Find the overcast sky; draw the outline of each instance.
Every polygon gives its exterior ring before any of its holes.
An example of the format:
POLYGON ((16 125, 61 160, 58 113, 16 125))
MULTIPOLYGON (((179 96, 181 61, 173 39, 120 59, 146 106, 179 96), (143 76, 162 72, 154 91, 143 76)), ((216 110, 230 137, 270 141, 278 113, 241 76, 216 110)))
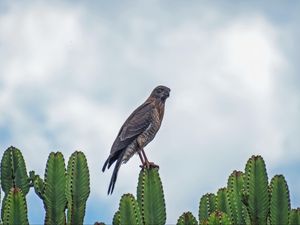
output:
MULTIPOLYGON (((88 201, 85 222, 91 224, 98 220, 110 223, 122 194, 129 192, 135 195, 140 163, 136 156, 121 168, 113 196, 106 195, 112 170, 102 174, 101 169, 119 129, 129 114, 146 99, 155 86, 162 84, 171 88, 171 95, 166 104, 166 113, 161 129, 153 142, 146 147, 147 158, 160 165, 160 172, 165 192, 168 223, 175 223, 182 212, 191 211, 197 216, 199 200, 204 193, 216 191, 226 185, 227 178, 234 169, 243 170, 247 159, 254 154, 261 154, 266 161, 269 179, 275 174, 284 174, 290 189, 292 207, 300 206, 300 181, 299 177, 300 163, 300 74, 299 58, 300 22, 300 5, 296 0, 283 3, 279 1, 266 1, 262 4, 257 1, 246 2, 208 1, 69 1, 15 1, 1 0, 0 5, 0 135, 1 154, 10 144, 22 150, 28 170, 34 170, 43 176, 47 157, 51 151, 61 151, 67 160, 73 151, 82 150, 87 156, 91 178, 91 194, 88 201)), ((28 198, 30 224, 43 223, 44 213, 42 202, 31 189, 28 198)))

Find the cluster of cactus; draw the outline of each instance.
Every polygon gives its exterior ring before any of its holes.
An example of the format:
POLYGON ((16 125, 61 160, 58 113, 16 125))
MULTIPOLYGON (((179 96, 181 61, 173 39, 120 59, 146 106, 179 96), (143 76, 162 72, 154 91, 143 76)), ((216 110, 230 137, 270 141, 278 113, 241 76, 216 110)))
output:
POLYGON ((2 189, 5 194, 2 204, 1 217, 3 225, 18 224, 24 225, 29 224, 28 219, 27 212, 26 195, 29 191, 30 187, 33 187, 37 195, 43 200, 45 211, 45 224, 50 225, 83 224, 86 202, 90 192, 89 177, 89 172, 85 155, 81 152, 77 151, 73 153, 69 159, 67 169, 65 167, 64 157, 61 152, 50 153, 47 162, 45 172, 44 179, 41 178, 32 171, 27 174, 26 166, 21 151, 13 147, 9 147, 4 153, 1 162, 1 185, 2 189))
MULTIPOLYGON (((228 177, 227 187, 221 188, 218 190, 216 194, 210 193, 203 195, 200 200, 199 209, 199 224, 208 225, 267 225, 300 225, 300 209, 291 209, 290 202, 289 192, 287 184, 283 175, 275 175, 268 184, 268 178, 264 160, 261 156, 252 156, 247 163, 244 172, 239 171, 235 171, 228 177)), ((189 213, 184 213, 179 219, 177 224, 195 224, 195 218, 189 213)))
MULTIPOLYGON (((4 152, 1 162, 1 186, 4 193, 2 204, 0 225, 28 224, 26 196, 32 186, 36 194, 42 199, 45 210, 45 225, 62 225, 83 224, 86 204, 90 191, 88 165, 84 154, 78 151, 74 152, 70 157, 66 168, 63 155, 59 152, 51 152, 48 158, 43 179, 33 171, 27 173, 25 162, 19 149, 11 147, 4 152)), ((198 218, 194 217, 191 212, 185 212, 177 219, 177 225, 280 225, 300 225, 300 208, 291 210, 288 186, 283 175, 275 175, 269 183, 264 160, 261 156, 252 156, 247 163, 244 172, 234 170, 228 179, 227 186, 219 189, 216 194, 210 193, 204 195, 200 198, 198 218)), ((145 168, 140 170, 136 196, 132 194, 124 194, 121 198, 118 211, 114 215, 112 225, 166 225, 166 209, 162 183, 157 168, 145 168)), ((105 225, 96 221, 95 225, 105 225)))

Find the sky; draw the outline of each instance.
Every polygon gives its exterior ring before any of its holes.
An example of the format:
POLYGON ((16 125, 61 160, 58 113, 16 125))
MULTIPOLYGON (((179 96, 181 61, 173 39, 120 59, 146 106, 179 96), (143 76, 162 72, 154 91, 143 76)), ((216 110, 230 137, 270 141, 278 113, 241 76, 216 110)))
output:
MULTIPOLYGON (((300 137, 300 66, 299 61, 300 51, 298 42, 300 38, 300 3, 296 1, 250 1, 157 1, 15 1, 1 0, 0 8, 0 153, 12 145, 22 150, 28 170, 34 170, 43 177, 47 158, 51 151, 61 151, 67 160, 74 150, 82 150, 86 155, 89 166, 91 182, 91 193, 87 203, 85 223, 92 224, 96 221, 111 222, 122 194, 130 192, 135 195, 140 163, 137 155, 121 167, 114 193, 110 197, 106 194, 112 170, 102 173, 101 169, 119 129, 129 114, 147 98, 154 87, 162 84, 171 88, 171 95, 167 101, 164 121, 155 139, 145 149, 149 159, 160 165, 160 174, 163 184, 167 210, 167 222, 174 224, 183 212, 190 211, 197 217, 200 197, 205 193, 214 192, 226 185, 228 177, 233 170, 244 170, 245 164, 252 155, 261 154, 266 162, 269 180, 276 174, 284 174, 289 186, 292 207, 300 207, 300 137)), ((27 197, 30 224, 43 224, 44 211, 42 202, 31 189, 27 197)))

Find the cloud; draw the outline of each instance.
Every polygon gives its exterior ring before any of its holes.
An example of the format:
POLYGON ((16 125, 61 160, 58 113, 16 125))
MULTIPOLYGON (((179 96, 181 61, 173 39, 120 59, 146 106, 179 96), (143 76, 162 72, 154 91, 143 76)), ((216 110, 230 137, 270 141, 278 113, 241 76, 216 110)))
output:
POLYGON ((118 130, 131 111, 146 98, 156 84, 165 84, 172 89, 162 127, 156 139, 146 148, 149 158, 159 164, 167 202, 168 222, 173 223, 183 211, 192 210, 196 216, 200 196, 207 192, 214 192, 220 187, 225 185, 228 175, 235 169, 243 170, 246 160, 253 154, 262 154, 270 168, 291 160, 285 151, 292 149, 294 160, 299 158, 298 126, 296 125, 299 96, 293 94, 293 102, 286 102, 292 95, 287 90, 289 85, 282 85, 285 73, 290 67, 280 44, 281 30, 260 13, 231 16, 211 6, 202 8, 201 13, 188 13, 184 10, 173 9, 179 17, 166 12, 163 5, 154 1, 145 7, 124 5, 124 10, 113 11, 114 19, 105 13, 99 14, 87 6, 51 3, 29 4, 24 8, 15 3, 0 15, 0 42, 2 50, 0 54, 0 83, 1 89, 0 96, 1 110, 0 127, 7 129, 7 139, 3 143, 10 143, 22 149, 29 169, 33 169, 42 175, 49 151, 63 151, 66 160, 73 151, 78 149, 84 151, 87 156, 91 175, 91 195, 87 211, 86 222, 91 223, 97 220, 104 220, 109 223, 117 207, 121 193, 136 191, 139 157, 132 158, 120 171, 115 194, 107 198, 106 193, 111 171, 103 175, 100 170, 118 130), (156 16, 145 12, 150 9, 156 12, 156 16), (289 119, 281 120, 286 114, 289 119), (106 214, 101 214, 104 207, 106 214), (295 136, 290 135, 292 129, 295 136))

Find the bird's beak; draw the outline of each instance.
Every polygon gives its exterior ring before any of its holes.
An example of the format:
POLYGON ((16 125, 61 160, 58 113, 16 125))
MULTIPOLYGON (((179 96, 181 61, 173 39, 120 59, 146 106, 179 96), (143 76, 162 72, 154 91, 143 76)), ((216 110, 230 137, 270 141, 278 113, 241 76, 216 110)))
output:
POLYGON ((170 95, 170 93, 169 92, 165 92, 164 95, 164 99, 168 98, 170 95))

